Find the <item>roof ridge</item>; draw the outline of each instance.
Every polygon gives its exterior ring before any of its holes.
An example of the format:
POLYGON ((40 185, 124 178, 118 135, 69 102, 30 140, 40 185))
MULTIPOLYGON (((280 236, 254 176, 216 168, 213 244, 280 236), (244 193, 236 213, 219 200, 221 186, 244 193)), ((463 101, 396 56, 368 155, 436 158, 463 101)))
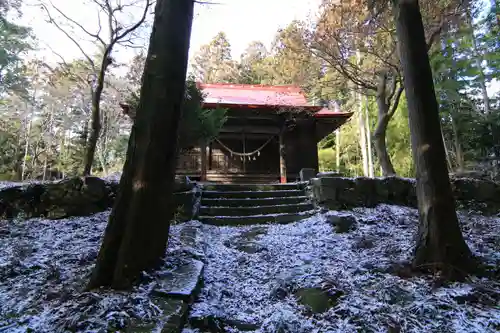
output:
POLYGON ((215 88, 219 87, 239 89, 261 89, 277 91, 284 90, 298 92, 304 93, 303 92, 302 88, 296 85, 288 84, 290 85, 279 85, 257 84, 246 84, 224 83, 206 83, 196 82, 200 88, 206 87, 207 88, 215 88))

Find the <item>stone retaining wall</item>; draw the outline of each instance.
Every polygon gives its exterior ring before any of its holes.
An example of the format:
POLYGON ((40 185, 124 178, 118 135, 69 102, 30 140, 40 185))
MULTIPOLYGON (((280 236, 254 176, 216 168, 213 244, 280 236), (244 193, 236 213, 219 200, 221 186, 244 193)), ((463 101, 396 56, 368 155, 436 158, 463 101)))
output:
MULTIPOLYGON (((321 177, 310 180, 310 189, 315 202, 319 205, 331 209, 341 209, 358 206, 371 207, 383 203, 417 207, 415 180, 397 177, 377 178, 367 178, 321 177)), ((498 213, 500 209, 500 184, 491 181, 465 178, 451 178, 453 192, 456 199, 458 208, 466 208, 479 210, 485 213, 498 213)))
MULTIPOLYGON (((118 189, 118 183, 108 181, 95 177, 77 177, 55 182, 25 185, 0 189, 0 219, 43 217, 49 219, 56 219, 74 216, 86 216, 112 208, 118 189)), ((183 178, 176 178, 174 198, 176 209, 176 218, 181 221, 192 219, 196 191, 194 184, 183 178)))

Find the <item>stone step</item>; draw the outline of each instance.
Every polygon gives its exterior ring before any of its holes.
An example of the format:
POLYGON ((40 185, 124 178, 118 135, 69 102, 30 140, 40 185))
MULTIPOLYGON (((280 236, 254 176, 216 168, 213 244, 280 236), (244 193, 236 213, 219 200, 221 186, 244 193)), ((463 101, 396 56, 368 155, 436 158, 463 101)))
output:
POLYGON ((206 224, 221 226, 253 225, 258 224, 268 224, 273 223, 284 224, 293 222, 308 218, 314 215, 317 211, 306 211, 308 212, 296 213, 290 213, 271 215, 238 216, 200 216, 199 219, 202 222, 206 224))
POLYGON ((213 199, 209 198, 201 198, 201 206, 226 207, 237 207, 260 206, 283 205, 301 203, 306 203, 310 197, 306 196, 296 196, 294 197, 289 197, 267 198, 250 198, 252 199, 244 198, 217 198, 213 199))
POLYGON ((283 213, 297 213, 311 210, 315 207, 310 203, 299 203, 301 204, 278 205, 243 207, 200 207, 200 215, 205 216, 246 216, 263 215, 283 213))
POLYGON ((295 190, 283 190, 261 191, 203 191, 202 198, 276 198, 289 197, 304 196, 306 191, 297 189, 295 190))
POLYGON ((287 190, 300 190, 305 189, 306 183, 287 183, 283 184, 278 183, 274 184, 203 184, 203 189, 209 191, 232 191, 230 192, 239 191, 264 191, 287 190))
POLYGON ((233 173, 223 174, 217 173, 207 172, 207 176, 206 180, 208 181, 226 184, 236 184, 234 183, 243 184, 256 184, 279 183, 280 175, 266 174, 255 174, 237 173, 233 173))

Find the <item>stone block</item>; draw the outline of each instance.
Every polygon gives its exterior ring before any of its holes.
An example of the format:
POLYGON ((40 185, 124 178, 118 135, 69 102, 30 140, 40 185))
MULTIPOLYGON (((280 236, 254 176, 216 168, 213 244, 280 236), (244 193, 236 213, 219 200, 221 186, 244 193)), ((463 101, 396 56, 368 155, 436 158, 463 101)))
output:
POLYGON ((193 300, 200 291, 203 277, 204 264, 200 260, 191 259, 186 263, 176 268, 172 271, 164 273, 152 292, 156 295, 171 298, 178 298, 187 301, 193 300))
POLYGON ((300 180, 304 182, 304 181, 308 181, 315 177, 316 173, 314 169, 310 168, 304 168, 299 171, 300 176, 300 180))

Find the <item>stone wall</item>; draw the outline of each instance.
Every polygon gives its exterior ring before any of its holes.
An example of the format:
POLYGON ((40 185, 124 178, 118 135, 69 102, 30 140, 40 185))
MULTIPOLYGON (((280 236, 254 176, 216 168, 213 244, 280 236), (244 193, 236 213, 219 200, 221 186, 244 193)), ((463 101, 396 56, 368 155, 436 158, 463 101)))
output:
MULTIPOLYGON (((377 178, 367 178, 322 177, 312 179, 310 188, 313 198, 318 205, 331 209, 341 209, 359 206, 370 207, 383 203, 417 207, 415 180, 397 177, 377 178)), ((491 181, 465 178, 451 178, 453 192, 456 199, 458 208, 466 208, 478 210, 487 213, 498 213, 500 209, 500 184, 491 181)))
MULTIPOLYGON (((56 219, 74 216, 86 216, 112 208, 118 189, 118 183, 104 180, 96 177, 76 177, 54 182, 17 186, 0 189, 0 219, 43 217, 49 219, 56 219)), ((191 219, 193 214, 193 207, 196 197, 196 192, 194 184, 184 177, 176 178, 174 198, 177 219, 183 221, 191 219)))

